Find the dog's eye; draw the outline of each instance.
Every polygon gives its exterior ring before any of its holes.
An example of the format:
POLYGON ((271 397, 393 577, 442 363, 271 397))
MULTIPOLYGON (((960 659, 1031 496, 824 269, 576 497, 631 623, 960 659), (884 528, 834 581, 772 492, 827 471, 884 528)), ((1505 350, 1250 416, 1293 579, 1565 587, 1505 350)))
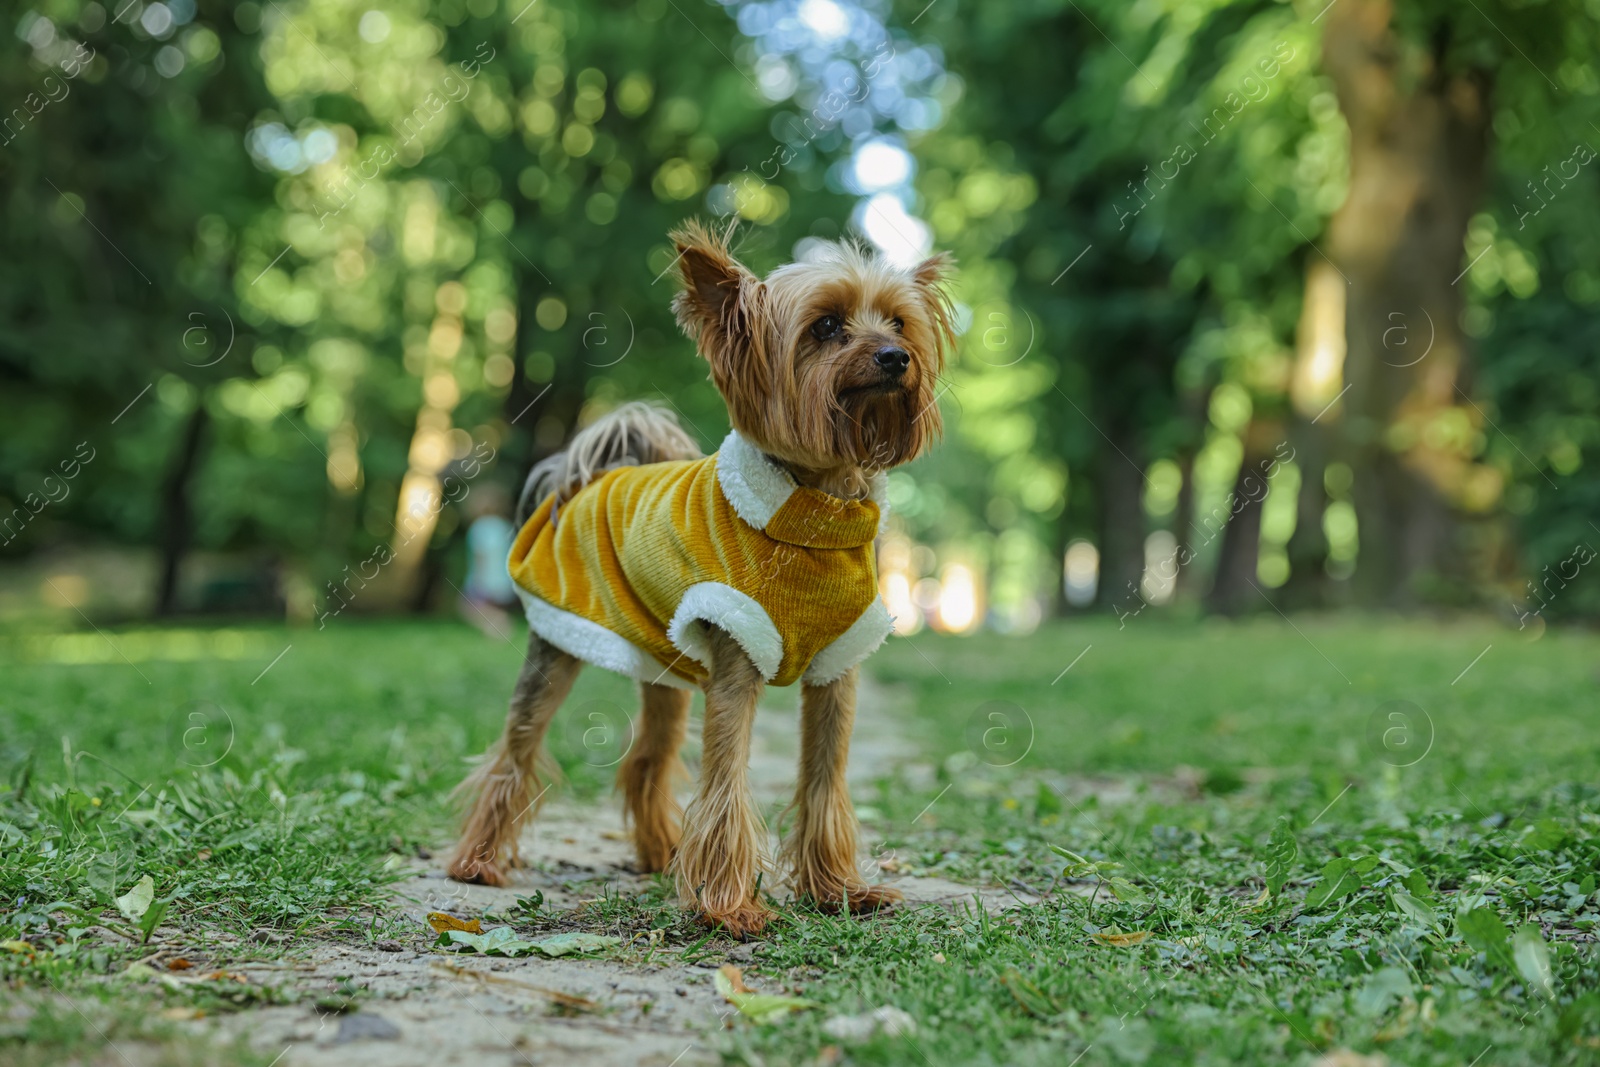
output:
POLYGON ((892 319, 891 323, 894 329, 898 333, 903 333, 905 325, 904 320, 897 316, 892 319))
POLYGON ((843 328, 843 323, 839 317, 832 315, 825 315, 817 320, 810 329, 814 338, 819 341, 826 341, 837 337, 843 328))

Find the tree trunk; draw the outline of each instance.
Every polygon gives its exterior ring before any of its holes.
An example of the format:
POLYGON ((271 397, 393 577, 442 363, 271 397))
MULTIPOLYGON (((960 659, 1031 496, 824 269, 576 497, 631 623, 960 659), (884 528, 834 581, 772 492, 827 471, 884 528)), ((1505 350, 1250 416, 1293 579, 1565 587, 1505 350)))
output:
POLYGON ((1327 248, 1348 286, 1345 375, 1348 385, 1339 454, 1352 465, 1361 546, 1355 579, 1355 598, 1365 605, 1415 605, 1427 581, 1462 577, 1464 566, 1452 502, 1471 466, 1471 457, 1463 443, 1432 443, 1423 431, 1457 402, 1467 346, 1459 325, 1465 229, 1484 188, 1489 142, 1489 78, 1480 72, 1449 72, 1442 67, 1450 28, 1444 19, 1421 55, 1396 40, 1390 0, 1346 0, 1330 9, 1323 44, 1323 66, 1332 79, 1351 134, 1349 193, 1330 224, 1327 248))
POLYGON ((193 540, 193 519, 189 490, 193 474, 198 465, 203 438, 209 418, 203 395, 198 401, 185 426, 163 487, 160 512, 162 517, 161 548, 162 563, 157 590, 155 611, 158 617, 169 617, 177 612, 178 586, 182 561, 193 540))
POLYGON ((1275 458, 1273 444, 1279 437, 1273 426, 1252 421, 1246 430, 1243 456, 1229 503, 1230 515, 1225 527, 1212 585, 1205 602, 1206 611, 1216 614, 1239 615, 1264 606, 1257 581, 1263 503, 1269 490, 1268 475, 1275 458))
POLYGON ((1194 452, 1186 450, 1177 457, 1181 478, 1174 519, 1175 553, 1174 564, 1177 568, 1174 585, 1173 599, 1175 603, 1189 600, 1194 594, 1198 573, 1194 566, 1192 556, 1195 550, 1192 537, 1195 518, 1194 452))
POLYGON ((1140 586, 1143 577, 1145 526, 1143 507, 1143 472, 1133 434, 1113 425, 1109 439, 1099 451, 1097 466, 1099 578, 1096 593, 1096 605, 1102 609, 1123 612, 1138 610, 1143 601, 1140 586))
POLYGON ((1290 571, 1281 598, 1285 607, 1297 609, 1324 607, 1328 598, 1328 579, 1326 571, 1329 549, 1322 518, 1329 502, 1325 484, 1328 442, 1326 433, 1319 426, 1297 419, 1291 428, 1290 439, 1300 476, 1296 508, 1296 524, 1287 546, 1290 571))

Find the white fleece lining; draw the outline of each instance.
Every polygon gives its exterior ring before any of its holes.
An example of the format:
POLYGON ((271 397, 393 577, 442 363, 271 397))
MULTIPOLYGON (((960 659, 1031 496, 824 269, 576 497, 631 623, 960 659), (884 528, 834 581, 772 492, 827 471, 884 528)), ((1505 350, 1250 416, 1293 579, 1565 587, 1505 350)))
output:
POLYGON ((889 513, 889 504, 887 498, 887 474, 880 470, 870 476, 868 486, 868 498, 879 508, 879 518, 877 530, 877 535, 882 536, 887 528, 889 513))
POLYGON ((674 646, 709 670, 711 661, 706 625, 714 625, 733 637, 758 669, 765 681, 770 682, 776 676, 783 658, 783 642, 781 636, 765 610, 754 599, 730 586, 719 582, 700 582, 685 591, 666 633, 674 646))
POLYGON ((824 685, 835 681, 872 654, 892 632, 894 620, 888 613, 881 599, 875 598, 869 606, 845 632, 815 655, 801 678, 806 685, 824 685))
POLYGON ((718 481, 724 495, 740 518, 755 529, 763 529, 796 489, 793 478, 733 430, 724 440, 717 453, 716 466, 718 481))
POLYGON ((560 649, 590 664, 650 683, 688 689, 697 687, 678 677, 646 651, 617 634, 576 614, 559 609, 519 586, 516 591, 523 602, 530 627, 543 639, 560 649))
MULTIPOLYGON (((797 488, 792 477, 736 431, 731 431, 720 446, 716 460, 718 483, 736 514, 754 528, 762 531, 797 488)), ((868 478, 868 497, 879 509, 878 535, 886 530, 889 513, 886 473, 878 470, 868 478)))

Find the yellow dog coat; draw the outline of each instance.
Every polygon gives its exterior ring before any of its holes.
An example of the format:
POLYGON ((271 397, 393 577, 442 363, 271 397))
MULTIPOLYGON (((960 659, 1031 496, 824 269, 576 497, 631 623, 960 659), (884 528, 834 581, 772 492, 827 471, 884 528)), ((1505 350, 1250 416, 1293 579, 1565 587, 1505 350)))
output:
POLYGON ((885 508, 883 474, 874 477, 868 501, 845 501, 797 484, 788 473, 735 432, 708 458, 612 469, 554 508, 554 498, 547 498, 522 527, 510 551, 509 568, 533 630, 549 643, 587 662, 649 682, 684 686, 702 684, 708 676, 707 625, 720 627, 736 639, 770 685, 830 683, 870 655, 890 633, 892 620, 878 598, 873 545, 885 508))

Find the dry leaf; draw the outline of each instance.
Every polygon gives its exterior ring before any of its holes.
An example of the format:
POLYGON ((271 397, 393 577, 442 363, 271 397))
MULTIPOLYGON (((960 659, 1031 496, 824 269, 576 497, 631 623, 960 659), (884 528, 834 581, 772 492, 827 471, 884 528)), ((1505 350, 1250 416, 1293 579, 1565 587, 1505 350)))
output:
POLYGON ((744 994, 755 993, 743 981, 741 968, 731 964, 726 964, 719 968, 719 972, 728 980, 730 991, 734 993, 744 994))
POLYGON ((1113 947, 1132 947, 1140 944, 1152 936, 1152 931, 1136 931, 1123 933, 1097 933, 1093 935, 1095 942, 1113 947))
POLYGON ((202 1009, 191 1006, 176 1006, 165 1009, 159 1013, 161 1018, 174 1021, 188 1021, 197 1020, 205 1017, 206 1012, 202 1009))
POLYGON ((179 957, 172 960, 167 963, 167 969, 175 971, 190 969, 193 965, 187 958, 179 957))
POLYGON ((480 918, 464 919, 442 912, 430 912, 427 916, 428 923, 436 932, 441 933, 451 930, 456 930, 476 934, 483 934, 480 918))
POLYGON ((198 862, 204 862, 210 858, 212 854, 212 850, 208 848, 201 849, 196 855, 194 859, 198 862))
POLYGON ((34 949, 32 945, 27 942, 19 940, 6 940, 0 942, 0 947, 8 951, 16 953, 34 953, 34 949))
POLYGON ((632 841, 632 836, 624 831, 612 830, 603 830, 600 835, 603 839, 619 841, 632 841))

